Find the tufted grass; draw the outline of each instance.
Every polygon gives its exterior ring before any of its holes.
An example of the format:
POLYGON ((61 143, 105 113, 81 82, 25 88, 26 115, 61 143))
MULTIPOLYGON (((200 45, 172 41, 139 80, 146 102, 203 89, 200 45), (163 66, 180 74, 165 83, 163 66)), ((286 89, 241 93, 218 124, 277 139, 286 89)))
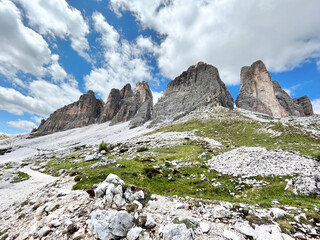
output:
POLYGON ((14 178, 11 180, 11 183, 16 183, 28 180, 30 177, 28 174, 20 171, 18 171, 14 178))
POLYGON ((206 150, 194 142, 189 142, 189 144, 163 148, 154 149, 143 152, 143 157, 140 152, 135 155, 133 160, 125 160, 130 156, 126 155, 121 155, 121 159, 117 160, 117 163, 102 167, 91 169, 90 166, 96 162, 82 162, 78 163, 61 159, 53 159, 47 163, 47 172, 57 176, 60 169, 66 169, 66 174, 71 174, 77 171, 77 182, 72 189, 91 189, 93 185, 102 182, 111 173, 116 174, 128 184, 130 184, 147 189, 152 193, 169 196, 176 195, 183 197, 191 197, 212 200, 220 200, 238 203, 246 203, 252 205, 258 204, 263 207, 271 207, 273 199, 279 201, 281 206, 289 205, 312 211, 316 205, 320 208, 320 198, 301 196, 297 196, 290 192, 285 192, 286 180, 293 176, 263 177, 259 176, 250 178, 266 181, 269 185, 262 187, 254 187, 244 184, 241 190, 237 192, 236 188, 239 184, 238 177, 234 177, 209 170, 205 163, 207 161, 197 157, 206 150), (177 160, 181 166, 184 162, 194 163, 190 166, 182 166, 178 168, 173 164, 177 160), (222 184, 218 187, 212 186, 212 179, 222 184), (208 180, 201 180, 201 174, 204 174, 208 180), (174 181, 169 181, 169 175, 173 177, 174 181), (116 164, 120 164, 124 167, 116 167, 116 164), (234 197, 229 194, 234 192, 234 197))

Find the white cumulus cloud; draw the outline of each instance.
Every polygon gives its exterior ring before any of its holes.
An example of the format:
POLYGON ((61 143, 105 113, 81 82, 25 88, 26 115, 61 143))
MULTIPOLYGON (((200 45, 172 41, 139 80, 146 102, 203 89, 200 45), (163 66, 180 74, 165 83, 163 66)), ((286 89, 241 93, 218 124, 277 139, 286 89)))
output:
POLYGON ((41 116, 46 117, 51 113, 57 109, 65 105, 77 100, 81 94, 75 85, 75 83, 69 83, 65 82, 58 85, 41 80, 37 80, 30 83, 28 87, 29 92, 28 96, 24 95, 20 92, 12 88, 6 88, 0 86, 0 109, 4 110, 17 115, 22 115, 25 113, 36 114, 41 116))
POLYGON ((153 99, 153 104, 156 104, 157 103, 159 98, 162 97, 164 93, 162 92, 158 92, 152 91, 153 99))
POLYGON ((51 52, 46 41, 45 41, 41 35, 29 28, 23 25, 21 13, 14 3, 8 0, 2 0, 0 3, 0 30, 1 34, 0 41, 0 73, 10 78, 14 77, 16 73, 20 70, 25 73, 29 73, 38 76, 42 76, 45 72, 43 65, 50 63, 50 56, 51 52))
POLYGON ((292 90, 287 88, 283 88, 283 89, 288 95, 292 97, 293 90, 292 92, 292 90))
POLYGON ((90 89, 94 91, 105 100, 107 99, 109 93, 112 88, 122 88, 127 83, 131 83, 133 88, 135 87, 135 83, 139 81, 146 80, 152 81, 151 67, 149 65, 144 55, 154 51, 155 46, 151 39, 140 36, 133 42, 129 42, 126 40, 121 40, 119 34, 116 29, 108 23, 104 16, 100 12, 95 12, 92 16, 95 30, 101 35, 100 41, 104 55, 103 66, 98 68, 94 68, 90 73, 84 77, 86 89, 90 89))
POLYGON ((312 102, 313 110, 315 114, 320 114, 320 98, 312 100, 312 102))
POLYGON ((320 16, 319 12, 320 6, 320 0, 281 0, 260 1, 252 0, 241 1, 233 0, 218 0, 214 1, 202 0, 152 0, 148 1, 140 0, 110 0, 110 6, 120 18, 122 12, 129 11, 133 14, 142 27, 153 29, 164 37, 157 51, 158 65, 163 75, 170 78, 174 78, 190 66, 200 61, 204 61, 218 67, 223 81, 229 84, 238 84, 240 80, 239 76, 241 67, 260 59, 264 61, 268 69, 275 72, 280 72, 290 70, 311 58, 318 58, 320 54, 320 16))
POLYGON ((30 121, 24 120, 20 120, 16 121, 11 121, 7 122, 8 125, 15 128, 26 130, 30 131, 31 130, 34 128, 38 127, 37 126, 36 124, 30 121))
POLYGON ((51 76, 53 80, 59 82, 59 81, 63 81, 67 76, 68 75, 64 68, 58 63, 59 57, 59 55, 55 54, 54 53, 51 57, 51 64, 48 68, 48 72, 51 76))
POLYGON ((28 18, 30 26, 36 29, 41 34, 45 35, 49 35, 54 38, 57 37, 64 39, 68 37, 71 41, 71 47, 80 55, 88 60, 89 60, 89 56, 86 51, 89 50, 89 44, 86 35, 89 34, 89 27, 87 23, 79 10, 71 6, 64 0, 14 0, 22 5, 26 12, 26 17, 28 18))

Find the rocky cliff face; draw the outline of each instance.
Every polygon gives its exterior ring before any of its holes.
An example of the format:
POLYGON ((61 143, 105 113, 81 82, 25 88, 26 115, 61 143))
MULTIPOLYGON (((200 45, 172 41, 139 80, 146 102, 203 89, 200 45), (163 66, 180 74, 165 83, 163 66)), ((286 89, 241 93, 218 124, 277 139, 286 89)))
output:
POLYGON ((154 111, 152 119, 154 124, 159 122, 175 120, 185 115, 199 107, 208 105, 215 106, 222 106, 233 109, 233 99, 225 85, 221 80, 218 71, 214 66, 201 62, 188 68, 188 70, 184 72, 179 76, 169 83, 165 90, 163 97, 159 99, 157 103, 154 107, 154 111))
MULTIPOLYGON (((112 89, 110 93, 106 104, 101 100, 96 99, 94 94, 91 90, 86 94, 82 95, 78 101, 68 105, 52 113, 48 119, 42 121, 38 129, 34 130, 31 136, 38 136, 69 129, 86 126, 95 123, 102 123, 108 121, 113 125, 122 122, 130 121, 129 127, 132 128, 143 125, 147 121, 152 119, 152 125, 162 122, 175 120, 202 106, 222 106, 233 110, 233 99, 225 85, 221 80, 219 74, 218 69, 211 65, 201 62, 189 67, 189 69, 169 83, 165 90, 164 95, 153 108, 153 100, 152 93, 147 82, 138 82, 133 92, 130 84, 125 85, 121 90, 117 89, 112 89)), ((283 90, 277 81, 271 82, 270 75, 262 61, 258 61, 249 66, 241 68, 241 89, 236 101, 237 106, 248 110, 262 112, 276 117, 297 116, 309 116, 313 115, 313 111, 311 103, 307 96, 295 99, 291 99, 289 95, 283 90)))
POLYGON ((301 117, 306 116, 310 116, 314 115, 312 104, 308 96, 304 96, 299 98, 294 98, 293 101, 296 108, 299 112, 301 117))
POLYGON ((287 111, 290 116, 295 116, 302 117, 311 116, 314 114, 312 104, 308 96, 304 96, 299 98, 293 98, 293 99, 283 90, 282 89, 278 82, 276 81, 277 80, 273 81, 273 86, 275 94, 281 106, 287 111))
POLYGON ((130 128, 132 128, 143 125, 145 122, 151 119, 153 110, 153 97, 151 91, 147 82, 143 81, 144 82, 138 82, 134 91, 134 96, 135 94, 138 104, 139 102, 140 107, 131 121, 129 125, 130 128))
POLYGON ((110 124, 112 125, 117 123, 122 122, 128 121, 132 119, 129 126, 132 128, 139 126, 143 124, 147 121, 150 120, 153 107, 153 99, 151 91, 147 82, 143 81, 144 82, 138 82, 134 91, 131 90, 131 85, 127 84, 120 92, 122 98, 120 104, 120 108, 117 114, 112 119, 110 124))
POLYGON ((93 91, 88 91, 88 93, 81 96, 79 100, 60 109, 51 114, 47 120, 43 120, 38 128, 33 131, 32 137, 44 135, 59 131, 86 126, 95 123, 102 123, 107 121, 111 121, 110 125, 131 120, 130 129, 142 125, 151 118, 153 106, 152 94, 150 89, 148 83, 143 81, 138 83, 135 90, 133 92, 130 84, 125 85, 121 90, 116 89, 112 89, 110 93, 106 104, 105 105, 101 99, 96 99, 93 91))
POLYGON ((273 89, 273 85, 271 81, 271 77, 264 64, 262 61, 255 61, 250 67, 246 66, 241 69, 241 86, 239 95, 237 96, 236 103, 237 107, 243 108, 248 110, 262 112, 271 115, 275 117, 284 117, 289 116, 287 112, 280 104, 276 97, 273 89))
POLYGON ((112 89, 108 97, 107 103, 104 105, 103 110, 98 120, 99 123, 104 123, 102 122, 110 121, 118 112, 120 110, 122 97, 119 89, 112 89))
POLYGON ((311 102, 307 96, 302 97, 297 99, 293 99, 284 91, 276 80, 271 83, 271 77, 263 62, 259 60, 253 63, 250 67, 246 66, 241 69, 241 86, 239 95, 237 96, 236 103, 237 107, 243 108, 248 110, 260 112, 271 115, 275 117, 298 116, 304 117, 313 115, 313 111, 311 102))
POLYGON ((273 89, 276 97, 282 107, 287 111, 288 115, 293 116, 301 116, 300 112, 297 109, 293 100, 288 94, 288 93, 283 90, 280 85, 275 79, 272 83, 273 85, 273 89))
POLYGON ((102 111, 104 103, 100 100, 96 99, 93 91, 89 90, 87 94, 80 96, 79 100, 62 108, 57 110, 53 113, 50 116, 47 120, 43 120, 38 128, 33 133, 34 136, 39 136, 48 134, 59 131, 86 126, 95 123, 99 117, 102 111))

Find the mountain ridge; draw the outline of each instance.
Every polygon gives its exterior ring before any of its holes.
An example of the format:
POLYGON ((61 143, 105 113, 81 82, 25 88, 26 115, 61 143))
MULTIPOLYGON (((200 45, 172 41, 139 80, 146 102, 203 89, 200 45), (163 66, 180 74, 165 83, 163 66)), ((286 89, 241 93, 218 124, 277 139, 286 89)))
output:
MULTIPOLYGON (((203 62, 199 62, 191 66, 177 77, 168 83, 163 95, 154 106, 152 93, 148 84, 146 81, 138 82, 135 89, 133 91, 130 84, 126 84, 121 90, 113 88, 110 92, 106 104, 100 99, 96 99, 93 91, 89 90, 87 94, 80 96, 79 100, 61 108, 52 113, 47 120, 43 120, 38 128, 33 130, 31 137, 44 135, 73 128, 86 126, 95 123, 102 123, 110 121, 110 126, 122 122, 130 121, 130 128, 134 128, 142 125, 151 119, 151 126, 176 120, 202 106, 222 106, 231 109, 234 107, 234 101, 228 89, 220 78, 218 69, 211 65, 203 62)), ((274 117, 301 116, 313 116, 313 111, 310 99, 306 96, 298 98, 292 98, 284 91, 276 80, 272 82, 271 77, 263 62, 259 60, 250 65, 243 67, 240 74, 241 82, 241 86, 240 91, 235 102, 236 106, 248 110, 264 113, 274 117)))

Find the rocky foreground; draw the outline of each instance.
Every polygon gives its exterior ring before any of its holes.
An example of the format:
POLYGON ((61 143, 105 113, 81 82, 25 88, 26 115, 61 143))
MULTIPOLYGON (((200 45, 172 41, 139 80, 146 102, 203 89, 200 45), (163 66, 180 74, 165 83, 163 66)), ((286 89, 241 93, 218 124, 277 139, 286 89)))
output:
MULTIPOLYGON (((99 145, 78 143, 70 138, 64 140, 63 145, 49 145, 49 139, 56 141, 62 133, 42 137, 42 144, 34 139, 27 139, 23 141, 33 141, 39 149, 21 162, 8 162, 0 166, 0 184, 27 184, 34 178, 33 171, 54 176, 47 185, 21 198, 14 199, 0 214, 0 239, 226 239, 234 240, 243 239, 277 239, 281 240, 294 239, 320 239, 320 165, 315 156, 319 153, 319 120, 317 115, 306 119, 302 123, 300 118, 292 118, 277 120, 269 119, 262 115, 230 110, 219 107, 198 110, 182 118, 174 124, 149 133, 141 129, 143 135, 138 137, 140 131, 125 130, 134 137, 125 137, 118 126, 109 127, 110 137, 105 138, 106 142, 99 145), (119 133, 119 142, 110 142, 119 133), (65 146, 61 150, 52 146, 65 146)), ((12 146, 12 153, 6 153, 0 157, 13 156, 19 150, 18 146, 12 146)), ((7 186, 0 185, 3 195, 7 186)), ((90 135, 88 142, 95 137, 90 135)), ((101 130, 96 138, 100 139, 101 130)), ((108 129, 103 133, 107 135, 108 129)))
POLYGON ((138 239, 237 239, 282 239, 286 240, 295 239, 319 239, 316 228, 300 222, 302 218, 306 218, 305 214, 297 208, 287 207, 283 209, 278 208, 279 203, 275 200, 270 210, 244 204, 234 204, 222 201, 208 202, 200 199, 175 197, 165 197, 157 195, 147 196, 144 190, 124 183, 118 176, 110 174, 103 183, 97 185, 94 192, 72 191, 71 187, 74 182, 69 178, 62 178, 33 194, 20 204, 16 204, 5 211, 1 215, 1 226, 8 239, 118 239, 123 238, 131 240, 138 239), (291 237, 287 234, 283 233, 276 220, 290 215, 300 230, 291 237))

